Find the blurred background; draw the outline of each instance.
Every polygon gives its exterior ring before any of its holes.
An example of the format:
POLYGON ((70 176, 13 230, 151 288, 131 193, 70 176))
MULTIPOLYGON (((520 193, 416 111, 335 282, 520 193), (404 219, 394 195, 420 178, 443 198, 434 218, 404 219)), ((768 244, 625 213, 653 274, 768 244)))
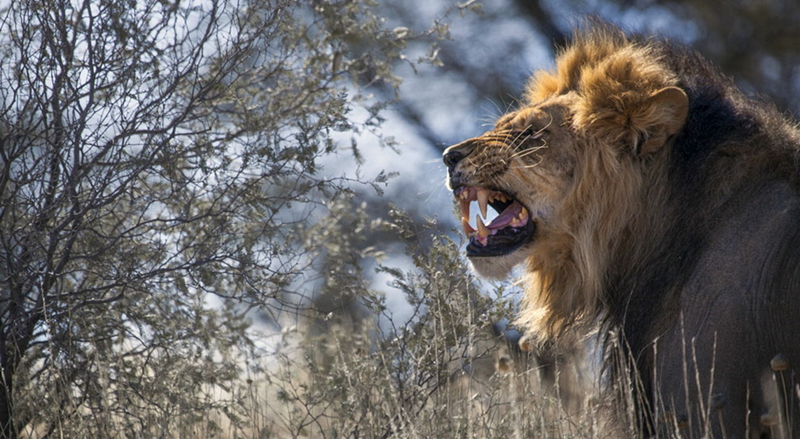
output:
POLYGON ((49 1, 0 1, 0 347, 0 437, 261 438, 601 437, 590 401, 599 380, 591 340, 582 341, 589 353, 520 352, 513 317, 522 288, 516 279, 492 283, 477 280, 468 266, 441 155, 446 147, 488 130, 499 116, 516 106, 532 71, 552 68, 554 56, 580 21, 593 15, 633 32, 660 35, 695 47, 755 98, 769 100, 790 117, 800 115, 800 3, 795 0, 205 0, 49 1))

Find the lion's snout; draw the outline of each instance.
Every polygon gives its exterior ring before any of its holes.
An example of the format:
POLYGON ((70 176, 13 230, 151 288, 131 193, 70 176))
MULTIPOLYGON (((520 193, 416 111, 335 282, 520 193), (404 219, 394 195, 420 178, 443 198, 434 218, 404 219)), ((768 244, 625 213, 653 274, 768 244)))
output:
POLYGON ((477 145, 476 139, 469 139, 458 144, 448 147, 443 154, 443 160, 448 169, 452 171, 459 162, 471 154, 475 149, 477 145))

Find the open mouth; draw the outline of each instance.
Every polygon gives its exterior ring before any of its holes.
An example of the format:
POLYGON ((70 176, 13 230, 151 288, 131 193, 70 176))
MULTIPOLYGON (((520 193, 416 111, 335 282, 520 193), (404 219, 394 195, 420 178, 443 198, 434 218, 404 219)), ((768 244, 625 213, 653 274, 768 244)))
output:
POLYGON ((469 243, 466 249, 468 256, 501 256, 511 253, 532 239, 535 229, 535 224, 530 217, 529 211, 509 194, 499 191, 476 187, 462 186, 454 190, 454 194, 460 205, 462 228, 469 239, 469 243), (470 225, 470 205, 472 201, 476 201, 481 214, 476 214, 476 229, 470 225), (487 218, 489 206, 499 214, 490 223, 485 225, 481 217, 487 218))

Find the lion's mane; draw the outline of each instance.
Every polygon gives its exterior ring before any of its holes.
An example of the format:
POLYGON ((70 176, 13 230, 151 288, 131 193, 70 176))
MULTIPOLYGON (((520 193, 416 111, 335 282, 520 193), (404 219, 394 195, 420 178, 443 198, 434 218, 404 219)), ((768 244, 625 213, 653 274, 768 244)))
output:
MULTIPOLYGON (((510 265, 525 260, 527 279, 519 322, 531 336, 550 345, 560 339, 574 340, 598 328, 606 350, 606 369, 620 377, 620 372, 633 369, 651 409, 665 400, 701 398, 706 389, 686 387, 687 344, 691 346, 695 372, 729 400, 726 417, 730 430, 742 429, 752 410, 782 410, 764 386, 771 358, 777 354, 800 362, 800 232, 800 130, 771 104, 746 95, 695 51, 661 39, 629 35, 610 25, 593 22, 578 30, 572 43, 559 52, 554 70, 534 74, 520 109, 501 118, 493 131, 450 148, 444 153, 453 188, 461 186, 462 204, 474 198, 469 191, 506 191, 528 207, 537 223, 531 243, 501 257, 483 257, 484 246, 474 244, 471 260, 478 270, 496 277, 508 272, 510 265), (539 163, 517 150, 536 140, 551 143, 538 151, 539 163), (620 347, 623 355, 611 360, 612 345, 620 347), (561 125, 553 127, 540 121, 547 115, 561 125), (549 191, 550 182, 558 180, 559 192, 549 191), (533 124, 539 130, 530 135, 525 124, 533 124), (492 163, 491 174, 482 169, 492 163)), ((800 428, 800 415, 795 414, 793 428, 800 428)), ((695 417, 697 410, 685 406, 684 411, 695 417)), ((465 225, 466 234, 480 233, 465 225)), ((746 423, 757 430, 757 419, 746 423)))
POLYGON ((796 184, 798 131, 771 104, 746 97, 734 84, 694 51, 666 41, 627 35, 615 27, 596 22, 576 34, 572 43, 558 54, 555 70, 535 73, 527 88, 525 100, 529 105, 573 91, 581 96, 572 109, 572 128, 585 134, 587 144, 578 149, 582 172, 569 198, 564 201, 564 221, 575 220, 575 224, 565 226, 563 259, 546 266, 535 260, 528 261, 528 290, 519 322, 542 339, 553 339, 578 323, 596 324, 602 318, 609 324, 651 329, 641 339, 655 335, 666 318, 659 294, 630 295, 630 291, 664 291, 663 285, 682 279, 690 271, 719 206, 752 177, 784 179, 796 184), (620 157, 615 146, 621 143, 646 147, 647 141, 665 142, 663 134, 652 130, 675 116, 673 108, 645 104, 654 92, 673 85, 685 90, 689 99, 688 116, 680 134, 669 147, 645 157, 620 157))

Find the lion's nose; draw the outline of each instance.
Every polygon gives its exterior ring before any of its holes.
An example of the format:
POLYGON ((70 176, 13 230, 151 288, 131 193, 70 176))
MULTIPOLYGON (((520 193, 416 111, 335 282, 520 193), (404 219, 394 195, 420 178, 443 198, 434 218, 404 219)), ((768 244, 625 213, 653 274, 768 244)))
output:
POLYGON ((448 168, 454 167, 457 163, 465 158, 475 149, 476 143, 473 138, 452 146, 446 149, 443 154, 443 161, 448 168))
POLYGON ((458 162, 465 158, 467 154, 459 150, 453 150, 449 149, 444 152, 443 156, 443 160, 445 164, 448 168, 455 166, 458 162))

